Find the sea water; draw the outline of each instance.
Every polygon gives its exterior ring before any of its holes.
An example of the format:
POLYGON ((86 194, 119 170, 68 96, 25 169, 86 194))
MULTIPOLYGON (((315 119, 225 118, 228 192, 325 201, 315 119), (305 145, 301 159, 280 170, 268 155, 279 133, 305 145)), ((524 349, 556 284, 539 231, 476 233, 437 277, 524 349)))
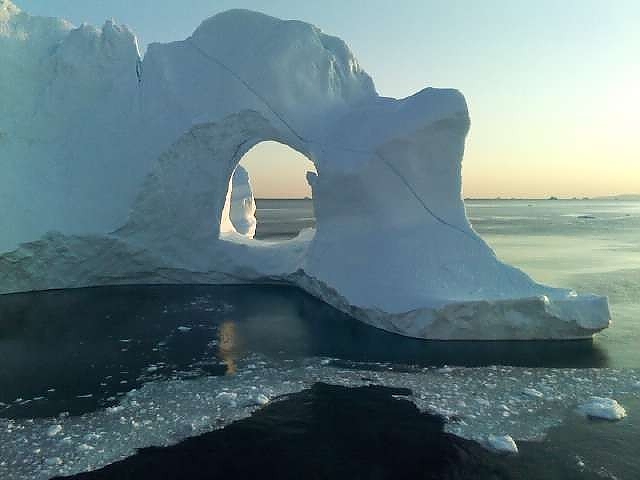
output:
MULTIPOLYGON (((427 342, 393 335, 361 324, 295 289, 278 286, 146 286, 102 288, 0 296, 0 479, 42 478, 94 469, 134 453, 136 448, 152 445, 169 445, 187 437, 219 428, 246 416, 279 395, 300 391, 318 380, 347 386, 378 384, 411 388, 416 406, 451 418, 448 431, 480 441, 490 435, 510 435, 518 440, 543 440, 546 458, 571 461, 606 478, 639 478, 640 466, 633 447, 640 433, 640 352, 640 203, 609 201, 469 201, 467 207, 471 223, 505 261, 521 267, 539 281, 605 295, 610 297, 614 324, 591 342, 427 342), (616 398, 627 408, 629 416, 616 424, 592 423, 575 412, 579 405, 594 395, 616 398)), ((258 237, 278 241, 314 224, 311 201, 258 201, 258 237)))
MULTIPOLYGON (((607 365, 619 367, 640 367, 640 201, 610 200, 466 200, 467 213, 473 227, 489 244, 501 259, 524 270, 537 281, 548 285, 572 288, 581 293, 594 293, 609 297, 613 320, 613 327, 596 336, 596 343, 606 353, 607 365)), ((256 238, 276 240, 294 237, 300 230, 314 225, 312 200, 258 200, 256 238)))
POLYGON ((521 268, 536 280, 546 284, 572 288, 581 293, 595 293, 609 297, 613 321, 612 327, 596 336, 596 343, 606 352, 609 365, 619 367, 640 367, 640 202, 607 200, 557 200, 505 201, 467 201, 468 215, 473 226, 494 249, 499 257, 509 263, 521 268))

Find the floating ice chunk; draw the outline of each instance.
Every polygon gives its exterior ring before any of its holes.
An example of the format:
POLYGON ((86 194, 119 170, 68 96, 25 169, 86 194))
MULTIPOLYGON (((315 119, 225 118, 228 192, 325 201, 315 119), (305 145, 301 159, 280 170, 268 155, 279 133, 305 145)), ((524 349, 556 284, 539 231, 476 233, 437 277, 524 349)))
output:
POLYGON ((53 466, 62 465, 63 462, 61 458, 59 457, 53 457, 45 459, 45 463, 46 465, 53 466))
POLYGON ((220 401, 222 404, 226 404, 230 406, 235 406, 236 404, 237 394, 232 392, 223 391, 216 396, 216 399, 220 401))
POLYGON ((523 388, 523 393, 528 396, 538 398, 542 398, 545 396, 541 392, 533 388, 523 388))
POLYGON ((490 449, 494 451, 499 453, 512 454, 518 454, 518 449, 516 443, 510 435, 504 435, 500 436, 494 435, 489 435, 486 439, 485 445, 490 449))
POLYGON ((587 402, 578 407, 578 411, 584 415, 591 418, 596 418, 608 420, 620 420, 626 416, 626 410, 615 400, 610 398, 596 397, 594 396, 587 402))
POLYGON ((452 373, 455 369, 456 368, 452 367, 446 365, 436 371, 442 374, 447 374, 452 373))
POLYGON ((265 395, 263 394, 259 394, 255 396, 250 398, 250 405, 256 405, 263 406, 269 403, 269 398, 265 395))
POLYGON ((191 331, 192 327, 180 326, 176 329, 179 331, 183 333, 191 331))
POLYGON ((59 434, 63 429, 61 425, 57 424, 56 425, 52 425, 47 431, 47 436, 49 437, 53 437, 59 434))

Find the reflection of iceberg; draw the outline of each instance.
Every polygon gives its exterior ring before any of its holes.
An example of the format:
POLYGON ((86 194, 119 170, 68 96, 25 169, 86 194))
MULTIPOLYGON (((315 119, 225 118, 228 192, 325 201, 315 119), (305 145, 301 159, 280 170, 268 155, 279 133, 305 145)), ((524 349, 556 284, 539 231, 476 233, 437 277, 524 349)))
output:
POLYGON ((404 335, 439 339, 585 338, 609 325, 608 300, 538 285, 519 270, 502 263, 469 225, 461 198, 461 163, 469 121, 465 100, 458 91, 428 88, 402 100, 381 97, 344 42, 300 21, 285 21, 243 10, 228 11, 207 20, 183 42, 151 45, 141 62, 132 32, 109 21, 101 30, 25 15, 6 0, 0 0, 0 62, 9 66, 0 73, 0 95, 11 100, 0 115, 0 149, 4 175, 0 179, 0 198, 14 208, 0 212, 0 292, 124 283, 289 281, 367 323, 404 335), (310 174, 318 231, 305 231, 295 239, 275 245, 251 240, 251 225, 234 232, 233 194, 228 195, 230 179, 241 157, 255 144, 269 139, 291 146, 312 160, 319 174, 310 174), (18 81, 5 72, 21 72, 18 81))
POLYGON ((227 375, 235 374, 237 370, 236 362, 235 341, 235 323, 228 321, 221 324, 219 331, 218 346, 220 358, 224 361, 227 367, 227 375))

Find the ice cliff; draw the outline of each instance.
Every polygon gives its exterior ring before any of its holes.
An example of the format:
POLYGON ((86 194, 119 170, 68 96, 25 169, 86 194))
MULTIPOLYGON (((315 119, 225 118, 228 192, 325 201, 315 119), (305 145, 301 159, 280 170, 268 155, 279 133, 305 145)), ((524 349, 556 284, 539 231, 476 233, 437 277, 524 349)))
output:
POLYGON ((109 20, 102 28, 72 25, 62 20, 29 16, 7 0, 0 0, 0 201, 0 293, 123 283, 203 282, 291 282, 367 323, 401 334, 434 339, 546 339, 587 337, 610 325, 607 299, 539 285, 519 270, 503 263, 469 225, 461 197, 461 165, 469 120, 465 99, 457 90, 427 88, 405 99, 379 97, 372 81, 344 42, 307 23, 282 20, 246 10, 230 10, 204 21, 186 41, 150 45, 142 60, 132 31, 109 20), (257 143, 272 139, 296 149, 315 163, 317 174, 309 173, 318 229, 301 233, 295 240, 274 244, 253 240, 255 206, 247 178, 237 167, 242 156, 257 143))

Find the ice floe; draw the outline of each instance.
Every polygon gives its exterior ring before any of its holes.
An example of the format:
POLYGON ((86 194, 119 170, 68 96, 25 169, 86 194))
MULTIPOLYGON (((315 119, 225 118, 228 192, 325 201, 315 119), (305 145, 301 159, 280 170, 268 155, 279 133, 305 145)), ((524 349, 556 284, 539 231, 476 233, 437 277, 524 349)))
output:
POLYGON ((490 449, 499 453, 512 454, 518 454, 518 448, 513 438, 509 435, 489 435, 485 441, 485 445, 490 449))
POLYGON ((493 438, 494 449, 514 451, 506 435, 515 441, 543 439, 548 429, 559 424, 574 410, 594 397, 637 398, 640 392, 634 385, 640 381, 640 371, 633 370, 589 369, 547 369, 514 367, 450 368, 417 367, 397 369, 393 365, 376 363, 351 365, 325 358, 277 360, 256 355, 237 360, 237 374, 225 376, 191 378, 187 375, 151 381, 121 397, 118 404, 79 416, 61 415, 55 418, 19 419, 0 419, 0 478, 7 480, 47 479, 52 476, 95 469, 130 455, 139 447, 171 445, 185 438, 223 427, 250 414, 275 397, 300 391, 319 381, 346 386, 377 384, 412 389, 413 395, 409 398, 422 410, 445 415, 448 419, 446 431, 487 445, 487 439, 493 438), (543 395, 532 395, 528 388, 543 395), (57 435, 49 436, 49 431, 57 431, 57 435))
POLYGON ((578 411, 588 417, 609 420, 619 420, 627 416, 626 409, 615 400, 610 398, 605 398, 594 396, 589 399, 589 400, 578 407, 578 411))

